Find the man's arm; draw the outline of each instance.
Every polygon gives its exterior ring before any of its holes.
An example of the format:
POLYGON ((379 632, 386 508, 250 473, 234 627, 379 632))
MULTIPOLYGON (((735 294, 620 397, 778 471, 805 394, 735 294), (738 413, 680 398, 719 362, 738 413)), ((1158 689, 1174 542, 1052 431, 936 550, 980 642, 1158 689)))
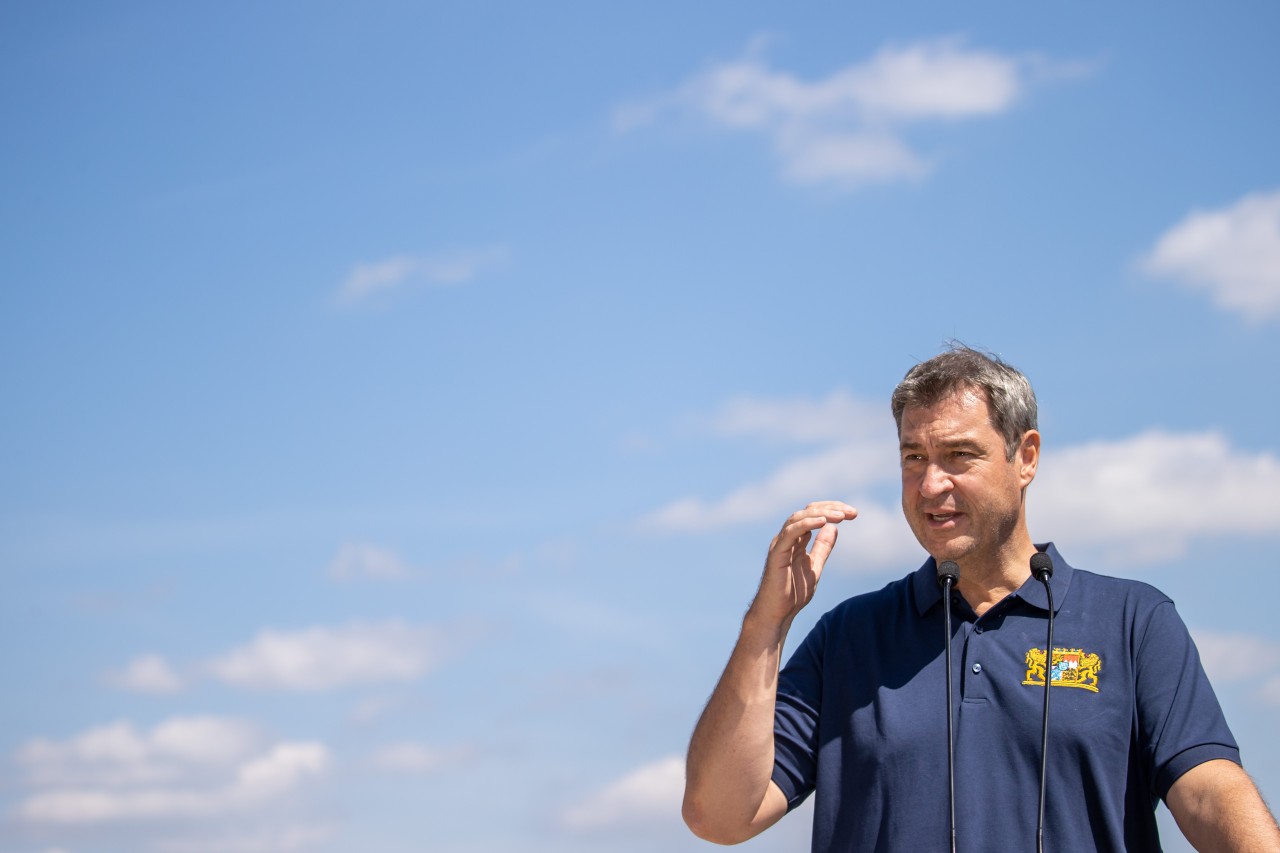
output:
POLYGON ((824 564, 836 540, 836 524, 857 517, 855 508, 840 502, 816 502, 791 516, 771 544, 760 586, 744 620, 740 636, 723 674, 697 724, 689 746, 683 816, 692 831, 701 838, 723 844, 739 843, 755 836, 784 816, 787 809, 786 797, 771 779, 774 761, 774 711, 782 649, 793 618, 811 600, 824 564))
POLYGON ((1196 766, 1177 779, 1168 792, 1166 802, 1179 827, 1190 843, 1201 853, 1280 853, 1280 829, 1252 780, 1239 765, 1227 759, 1215 759, 1196 766))

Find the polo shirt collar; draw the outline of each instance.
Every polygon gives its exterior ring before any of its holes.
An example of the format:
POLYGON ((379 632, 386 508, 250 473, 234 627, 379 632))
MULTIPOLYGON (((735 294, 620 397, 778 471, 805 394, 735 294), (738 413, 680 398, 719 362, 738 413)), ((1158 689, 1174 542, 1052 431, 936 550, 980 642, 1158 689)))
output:
MULTIPOLYGON (((930 556, 914 574, 912 579, 917 612, 921 616, 941 600, 941 589, 937 581, 936 560, 930 556)), ((1053 596, 1055 613, 1059 611, 1068 593, 1074 570, 1062 557, 1053 542, 1035 545, 1038 550, 1048 553, 1053 562, 1054 572, 1050 580, 1053 596)), ((1013 594, 1040 610, 1048 610, 1047 596, 1043 585, 1035 577, 1029 577, 1025 583, 1013 594)))
MULTIPOLYGON (((1053 595, 1054 610, 1055 614, 1060 610, 1067 596, 1074 570, 1059 553, 1053 543, 1036 544, 1037 550, 1047 553, 1052 561, 1054 569, 1050 582, 1053 595)), ((1014 594, 1036 608, 1048 611, 1048 600, 1044 585, 1034 577, 1030 577, 1014 594)))

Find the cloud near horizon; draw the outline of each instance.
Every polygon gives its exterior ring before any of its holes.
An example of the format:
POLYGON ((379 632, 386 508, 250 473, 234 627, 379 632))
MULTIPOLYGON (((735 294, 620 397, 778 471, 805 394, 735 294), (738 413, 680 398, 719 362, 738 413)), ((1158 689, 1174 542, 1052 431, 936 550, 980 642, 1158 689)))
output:
POLYGON ((933 169, 934 161, 912 149, 901 137, 914 124, 994 116, 1010 110, 1025 93, 1036 72, 1036 62, 968 47, 960 37, 950 37, 886 46, 867 59, 838 69, 824 78, 808 81, 769 66, 757 44, 743 58, 715 65, 665 94, 618 108, 613 120, 617 130, 628 131, 671 115, 691 114, 725 129, 759 133, 770 140, 785 180, 802 185, 825 185, 847 190, 873 183, 923 179, 933 169))
POLYGON ((268 744, 254 726, 241 720, 211 716, 169 718, 149 731, 139 731, 129 720, 92 728, 65 741, 34 739, 19 748, 14 761, 25 772, 24 785, 33 791, 17 803, 12 813, 20 822, 42 824, 97 824, 124 821, 165 821, 175 819, 207 819, 255 813, 294 791, 309 779, 323 774, 330 762, 329 750, 316 741, 279 741, 268 744))
POLYGON ((563 827, 576 832, 635 831, 662 831, 678 824, 685 780, 685 763, 682 757, 671 755, 641 766, 560 812, 560 822, 563 827))
POLYGON ((1280 190, 1250 194, 1224 208, 1194 211, 1164 233, 1140 262, 1141 271, 1154 278, 1174 281, 1191 290, 1206 293, 1218 308, 1240 314, 1248 322, 1280 321, 1280 190))

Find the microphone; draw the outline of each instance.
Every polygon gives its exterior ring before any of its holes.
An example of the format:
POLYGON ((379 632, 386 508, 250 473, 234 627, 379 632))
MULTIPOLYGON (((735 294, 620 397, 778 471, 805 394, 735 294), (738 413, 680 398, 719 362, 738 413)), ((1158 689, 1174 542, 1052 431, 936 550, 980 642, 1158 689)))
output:
POLYGON ((1052 560, 1047 553, 1038 551, 1030 558, 1030 567, 1034 576, 1043 583, 1047 581, 1052 575, 1054 571, 1052 560))
POLYGON ((1052 589, 1050 582, 1054 569, 1052 560, 1047 553, 1037 551, 1030 559, 1030 568, 1032 573, 1045 587, 1048 605, 1048 623, 1046 644, 1045 687, 1042 728, 1040 789, 1039 796, 1039 809, 1037 829, 1037 853, 1043 853, 1044 820, 1046 799, 1047 759, 1049 723, 1049 700, 1051 691, 1053 662, 1053 631, 1054 609, 1052 589))
POLYGON ((954 771, 954 719, 952 686, 951 615, 951 590, 958 581, 960 567, 953 561, 944 561, 936 565, 938 582, 942 588, 942 600, 944 619, 947 713, 949 804, 949 840, 951 853, 955 853, 956 848, 955 778, 954 771))

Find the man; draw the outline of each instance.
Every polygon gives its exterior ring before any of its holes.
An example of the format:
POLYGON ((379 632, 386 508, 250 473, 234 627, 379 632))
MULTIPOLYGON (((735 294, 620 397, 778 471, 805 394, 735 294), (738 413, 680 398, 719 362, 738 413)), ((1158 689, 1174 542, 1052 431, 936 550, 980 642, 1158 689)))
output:
POLYGON ((947 849, 949 829, 943 603, 936 563, 954 560, 960 576, 952 599, 955 715, 956 838, 958 851, 1036 850, 1042 709, 1046 679, 1052 687, 1044 845, 1051 851, 1159 851, 1155 804, 1162 797, 1190 842, 1200 851, 1280 851, 1280 830, 1239 761, 1239 755, 1188 634, 1169 600, 1146 584, 1100 576, 1071 567, 1052 545, 1036 546, 1027 531, 1024 497, 1040 462, 1035 395, 1023 374, 993 357, 959 346, 913 368, 894 392, 892 406, 899 432, 903 513, 930 558, 919 570, 877 592, 850 598, 823 617, 779 674, 781 651, 794 616, 809 603, 842 523, 856 518, 856 508, 839 501, 815 502, 791 516, 771 543, 762 578, 729 662, 696 727, 689 748, 683 817, 697 836, 722 844, 739 843, 760 833, 814 793, 813 851, 915 851, 947 849), (1054 649, 1044 649, 1048 596, 1028 565, 1039 549, 1053 559, 1054 649))

